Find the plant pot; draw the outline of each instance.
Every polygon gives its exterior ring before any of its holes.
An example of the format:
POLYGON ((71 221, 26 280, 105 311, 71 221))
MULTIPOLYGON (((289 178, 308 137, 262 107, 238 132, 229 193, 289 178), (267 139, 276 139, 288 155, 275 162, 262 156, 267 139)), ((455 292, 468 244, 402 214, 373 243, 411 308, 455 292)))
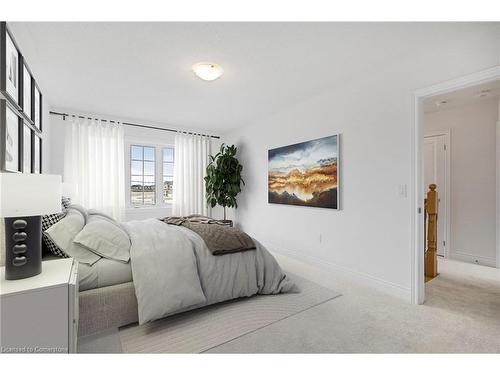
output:
POLYGON ((220 220, 217 222, 221 225, 227 226, 229 227, 233 227, 233 221, 231 220, 220 220))

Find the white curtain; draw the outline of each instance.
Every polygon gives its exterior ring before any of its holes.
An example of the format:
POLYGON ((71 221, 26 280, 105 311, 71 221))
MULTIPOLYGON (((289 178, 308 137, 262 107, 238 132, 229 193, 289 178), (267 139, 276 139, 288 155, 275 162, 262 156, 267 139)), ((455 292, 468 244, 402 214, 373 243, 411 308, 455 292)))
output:
POLYGON ((88 209, 92 208, 102 211, 118 220, 123 218, 125 203, 124 168, 124 136, 123 125, 119 123, 70 117, 66 132, 64 159, 64 182, 76 186, 76 196, 73 200, 88 209))
POLYGON ((182 133, 177 133, 175 137, 175 156, 174 171, 173 194, 173 216, 184 216, 194 214, 207 215, 208 211, 205 196, 205 185, 204 178, 206 175, 206 168, 208 164, 210 149, 210 137, 198 135, 193 135, 182 133))

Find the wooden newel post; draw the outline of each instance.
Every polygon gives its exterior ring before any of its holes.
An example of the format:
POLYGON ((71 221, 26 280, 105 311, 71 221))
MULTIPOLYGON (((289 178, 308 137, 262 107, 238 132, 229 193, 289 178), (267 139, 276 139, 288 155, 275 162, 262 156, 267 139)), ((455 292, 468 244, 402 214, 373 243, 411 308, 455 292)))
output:
POLYGON ((438 273, 437 270, 437 226, 438 204, 438 195, 435 184, 431 184, 429 187, 430 191, 427 192, 427 198, 425 202, 425 209, 427 217, 427 244, 427 250, 425 254, 425 275, 429 277, 436 277, 438 273))

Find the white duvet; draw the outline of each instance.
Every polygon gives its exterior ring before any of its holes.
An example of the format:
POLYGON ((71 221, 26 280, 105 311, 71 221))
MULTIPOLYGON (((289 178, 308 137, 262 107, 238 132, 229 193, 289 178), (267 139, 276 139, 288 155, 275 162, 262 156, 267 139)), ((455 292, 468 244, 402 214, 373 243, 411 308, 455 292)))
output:
POLYGON ((295 285, 283 272, 273 256, 255 240, 256 250, 216 256, 211 254, 201 237, 187 228, 165 224, 155 218, 142 221, 133 221, 122 224, 132 240, 130 250, 132 273, 138 305, 138 315, 140 324, 183 311, 240 297, 246 297, 258 294, 275 294, 295 291, 295 285))

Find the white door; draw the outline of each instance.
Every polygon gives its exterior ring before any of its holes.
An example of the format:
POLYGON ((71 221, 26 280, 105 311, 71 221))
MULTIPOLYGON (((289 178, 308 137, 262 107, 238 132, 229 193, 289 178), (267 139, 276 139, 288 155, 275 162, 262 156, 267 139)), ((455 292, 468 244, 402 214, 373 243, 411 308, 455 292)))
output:
POLYGON ((447 221, 446 196, 447 192, 446 181, 446 159, 447 155, 446 148, 446 135, 436 135, 432 136, 424 136, 424 191, 427 192, 430 184, 437 184, 436 190, 438 193, 438 232, 437 251, 438 255, 444 256, 447 251, 446 247, 449 242, 446 236, 447 221))

